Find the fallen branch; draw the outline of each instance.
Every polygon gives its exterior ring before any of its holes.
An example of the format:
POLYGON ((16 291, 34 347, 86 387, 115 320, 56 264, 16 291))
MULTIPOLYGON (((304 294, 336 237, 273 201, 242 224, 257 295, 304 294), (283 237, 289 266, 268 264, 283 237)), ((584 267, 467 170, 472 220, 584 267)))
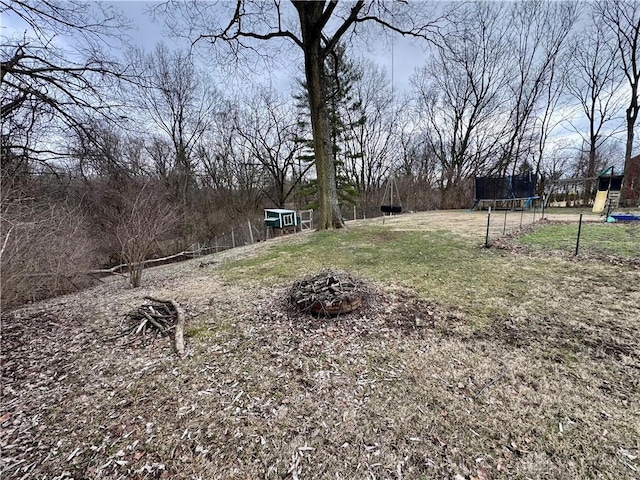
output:
POLYGON ((0 250, 0 260, 2 257, 6 249, 11 233, 15 226, 14 224, 8 221, 6 222, 11 224, 11 226, 5 236, 2 247, 0 250))
MULTIPOLYGON (((190 257, 198 254, 208 249, 206 248, 201 248, 196 250, 190 251, 184 251, 179 253, 164 257, 155 259, 151 259, 136 263, 136 266, 145 266, 149 264, 157 263, 181 257, 190 257)), ((106 269, 100 269, 92 270, 85 273, 92 274, 123 274, 118 270, 123 270, 128 268, 129 264, 125 263, 106 269)))
POLYGON ((171 299, 171 303, 175 310, 177 314, 177 320, 174 333, 174 346, 177 354, 181 359, 184 355, 185 351, 184 338, 184 334, 185 316, 183 311, 179 304, 175 301, 171 299))
POLYGON ((475 400, 481 396, 486 389, 494 384, 499 380, 506 375, 508 371, 507 367, 503 367, 505 368, 495 377, 491 379, 483 385, 483 387, 473 396, 473 400, 475 400))

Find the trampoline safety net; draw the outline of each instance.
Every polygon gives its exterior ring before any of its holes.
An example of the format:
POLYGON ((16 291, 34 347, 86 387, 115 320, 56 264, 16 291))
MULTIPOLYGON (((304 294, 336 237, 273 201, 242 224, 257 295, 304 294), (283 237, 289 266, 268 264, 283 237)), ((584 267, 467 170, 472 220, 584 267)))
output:
POLYGON ((529 198, 535 196, 535 188, 537 181, 537 175, 532 173, 526 173, 521 175, 508 176, 504 177, 476 177, 475 182, 475 196, 476 200, 490 200, 494 199, 499 200, 517 198, 529 198))

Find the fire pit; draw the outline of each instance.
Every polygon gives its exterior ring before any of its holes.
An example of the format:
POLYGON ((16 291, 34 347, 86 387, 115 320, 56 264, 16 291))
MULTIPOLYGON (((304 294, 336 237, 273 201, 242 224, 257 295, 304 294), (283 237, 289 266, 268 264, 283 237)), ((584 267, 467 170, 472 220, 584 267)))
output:
POLYGON ((363 302, 364 289, 361 282, 345 272, 326 269, 313 276, 296 281, 290 290, 289 297, 292 303, 297 309, 318 316, 329 317, 351 312, 358 308, 363 302))

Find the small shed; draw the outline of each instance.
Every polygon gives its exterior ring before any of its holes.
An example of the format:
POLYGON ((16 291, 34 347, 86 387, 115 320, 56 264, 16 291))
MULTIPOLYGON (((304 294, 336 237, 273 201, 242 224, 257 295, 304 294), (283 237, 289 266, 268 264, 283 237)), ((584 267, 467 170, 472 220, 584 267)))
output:
POLYGON ((264 209, 265 221, 265 226, 280 229, 284 229, 290 227, 297 228, 300 224, 300 220, 295 211, 286 209, 264 209))

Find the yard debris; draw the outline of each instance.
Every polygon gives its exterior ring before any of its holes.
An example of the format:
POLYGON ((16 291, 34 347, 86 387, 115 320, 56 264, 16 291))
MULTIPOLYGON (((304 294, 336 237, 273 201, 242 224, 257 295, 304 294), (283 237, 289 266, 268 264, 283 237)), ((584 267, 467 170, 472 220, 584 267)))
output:
POLYGON ((478 399, 484 392, 486 389, 494 384, 502 378, 508 373, 508 371, 507 367, 503 364, 503 368, 500 373, 496 376, 492 378, 483 385, 482 387, 473 397, 474 400, 478 399))
POLYGON ((470 476, 471 480, 490 480, 490 476, 486 470, 482 468, 478 468, 477 471, 477 475, 475 476, 470 476))
POLYGON ((363 282, 356 279, 346 272, 325 269, 315 275, 296 281, 289 291, 289 297, 291 302, 295 307, 303 312, 325 317, 334 316, 352 311, 361 306, 365 291, 363 282))
POLYGON ((202 262, 199 264, 199 268, 203 268, 209 266, 215 265, 219 263, 219 261, 215 260, 211 261, 202 262))
POLYGON ((118 336, 140 335, 143 339, 152 338, 159 336, 166 336, 174 331, 174 347, 176 352, 180 357, 184 356, 184 324, 185 318, 184 311, 175 300, 163 300, 150 297, 144 297, 152 303, 146 303, 131 311, 126 315, 133 323, 118 336))

